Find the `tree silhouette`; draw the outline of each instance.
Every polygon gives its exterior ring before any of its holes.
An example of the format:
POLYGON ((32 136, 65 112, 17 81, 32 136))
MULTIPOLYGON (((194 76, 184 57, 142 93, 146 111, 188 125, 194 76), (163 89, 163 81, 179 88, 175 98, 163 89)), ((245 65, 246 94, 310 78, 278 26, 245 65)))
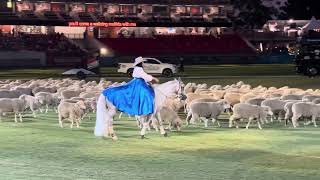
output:
POLYGON ((230 17, 236 27, 241 27, 253 29, 254 28, 261 28, 266 22, 267 21, 278 15, 277 10, 271 7, 267 7, 262 4, 261 0, 231 0, 232 5, 233 4, 235 11, 235 15, 232 17, 230 17))
POLYGON ((281 13, 281 18, 285 19, 289 19, 291 18, 295 19, 299 19, 303 20, 310 19, 314 16, 315 17, 318 19, 320 18, 320 10, 319 12, 320 1, 318 0, 288 0, 288 1, 284 7, 281 9, 285 12, 282 14, 281 13))

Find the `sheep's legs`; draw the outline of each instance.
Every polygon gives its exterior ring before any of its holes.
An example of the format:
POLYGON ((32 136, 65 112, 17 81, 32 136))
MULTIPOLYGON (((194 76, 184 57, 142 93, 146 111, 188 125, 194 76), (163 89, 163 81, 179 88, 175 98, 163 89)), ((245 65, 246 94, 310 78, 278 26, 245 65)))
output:
POLYGON ((19 113, 19 116, 20 122, 23 122, 21 113, 19 113))
POLYGON ((36 114, 34 110, 32 114, 34 118, 36 118, 36 114))
POLYGON ((314 127, 317 127, 316 120, 316 116, 313 116, 312 119, 312 121, 314 125, 314 127))
POLYGON ((46 109, 45 113, 48 113, 49 106, 47 105, 46 104, 46 109))
POLYGON ((294 128, 297 128, 295 127, 299 126, 298 119, 301 117, 299 116, 294 115, 292 118, 292 123, 294 128))
POLYGON ((190 124, 190 120, 192 116, 192 113, 190 112, 189 111, 186 119, 186 125, 188 126, 190 124))
POLYGON ((220 122, 214 118, 212 118, 213 127, 216 121, 217 123, 219 128, 220 126, 221 128, 220 122))
POLYGON ((236 123, 237 117, 233 115, 229 118, 229 128, 232 128, 233 124, 233 122, 234 122, 238 129, 238 124, 236 123))
POLYGON ((80 119, 76 121, 76 124, 77 128, 81 128, 79 126, 80 119))
POLYGON ((59 124, 62 129, 63 127, 62 116, 59 115, 59 124))
POLYGON ((74 122, 72 119, 71 122, 70 128, 73 128, 74 122))
POLYGON ((249 129, 250 124, 253 119, 254 118, 249 118, 249 120, 246 126, 246 129, 249 129))
POLYGON ((259 120, 257 121, 258 127, 259 129, 263 129, 262 128, 259 120))
POLYGON ((203 123, 205 124, 204 127, 207 128, 208 126, 208 119, 206 118, 201 117, 200 119, 205 122, 203 123))
POLYGON ((232 115, 229 119, 229 128, 232 128, 233 124, 233 120, 232 115))
POLYGON ((278 120, 281 124, 282 120, 281 117, 282 119, 282 112, 279 112, 278 116, 278 120))
POLYGON ((32 112, 33 117, 36 118, 36 111, 33 106, 30 106, 30 109, 32 112))

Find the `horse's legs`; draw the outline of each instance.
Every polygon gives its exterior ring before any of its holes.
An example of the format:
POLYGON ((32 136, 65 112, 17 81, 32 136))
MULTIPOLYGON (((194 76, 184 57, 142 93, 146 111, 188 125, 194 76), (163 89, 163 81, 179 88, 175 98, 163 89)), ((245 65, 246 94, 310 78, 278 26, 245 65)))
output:
POLYGON ((142 124, 142 128, 140 132, 141 137, 142 139, 146 137, 145 136, 147 127, 148 125, 149 127, 147 117, 145 116, 139 116, 139 120, 142 124))
POLYGON ((164 129, 163 125, 163 121, 162 121, 160 113, 157 113, 155 114, 157 119, 159 123, 159 126, 161 135, 164 135, 166 138, 167 134, 166 131, 164 129))
POLYGON ((121 118, 123 114, 123 112, 120 112, 118 119, 122 119, 121 118))
POLYGON ((114 131, 113 126, 113 119, 116 114, 116 108, 112 105, 109 103, 107 103, 108 108, 106 114, 105 119, 106 117, 105 124, 105 131, 103 136, 105 137, 109 137, 110 136, 113 140, 117 140, 118 139, 114 131))

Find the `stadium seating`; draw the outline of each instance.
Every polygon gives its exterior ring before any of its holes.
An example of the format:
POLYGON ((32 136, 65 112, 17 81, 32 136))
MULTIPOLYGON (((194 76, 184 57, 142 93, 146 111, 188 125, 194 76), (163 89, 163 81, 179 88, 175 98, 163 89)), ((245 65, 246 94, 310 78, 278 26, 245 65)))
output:
POLYGON ((235 34, 230 34, 226 35, 222 35, 219 37, 210 36, 206 35, 164 35, 156 36, 152 38, 108 38, 100 39, 105 45, 113 50, 116 54, 121 55, 133 55, 135 56, 140 55, 144 56, 169 55, 188 55, 203 54, 212 55, 217 54, 221 55, 236 54, 255 54, 255 50, 250 47, 241 37, 235 34))
POLYGON ((14 35, 10 34, 0 34, 0 51, 19 51, 23 50, 45 52, 47 56, 48 65, 52 65, 54 66, 59 64, 54 60, 60 58, 63 63, 60 62, 61 65, 66 65, 73 66, 81 64, 81 59, 86 57, 87 53, 78 46, 74 44, 66 37, 62 34, 51 34, 47 35, 43 34, 20 34, 22 33, 14 35), (68 58, 78 58, 76 64, 73 59, 69 62, 68 58))

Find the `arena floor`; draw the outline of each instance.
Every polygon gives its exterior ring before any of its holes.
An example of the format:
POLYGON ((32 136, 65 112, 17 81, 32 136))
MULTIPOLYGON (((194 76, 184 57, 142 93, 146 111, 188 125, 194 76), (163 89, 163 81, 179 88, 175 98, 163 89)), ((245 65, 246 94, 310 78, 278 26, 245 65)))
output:
MULTIPOLYGON (((120 140, 116 142, 93 137, 94 117, 90 120, 86 118, 81 125, 80 129, 70 129, 67 123, 63 129, 58 126, 57 114, 50 112, 46 114, 41 114, 35 119, 28 114, 23 123, 13 123, 13 116, 5 117, 0 124, 0 169, 1 179, 117 179, 171 179, 251 179, 255 180, 266 179, 282 180, 305 179, 320 179, 320 145, 319 141, 320 130, 311 126, 296 128, 284 127, 283 123, 275 122, 265 126, 259 131, 255 125, 249 130, 244 129, 245 124, 241 124, 241 129, 227 128, 227 115, 222 116, 222 128, 213 127, 211 123, 208 128, 203 128, 203 124, 183 128, 181 132, 170 132, 168 138, 162 137, 157 133, 153 131, 147 134, 148 139, 143 140, 139 139, 138 130, 133 120, 127 117, 115 121, 115 129, 120 140)), ((201 66, 193 67, 186 67, 186 73, 181 75, 185 82, 206 82, 210 84, 231 84, 241 80, 254 86, 259 85, 280 87, 287 85, 292 87, 309 88, 320 88, 319 78, 311 79, 295 75, 291 65, 253 65, 251 66, 215 66, 205 67, 201 66)), ((53 77, 63 70, 41 70, 41 72, 33 70, 9 70, 0 72, 1 79, 13 78, 19 79, 53 77)), ((128 78, 122 77, 116 77, 115 69, 106 68, 102 70, 112 79, 121 81, 128 78)))

